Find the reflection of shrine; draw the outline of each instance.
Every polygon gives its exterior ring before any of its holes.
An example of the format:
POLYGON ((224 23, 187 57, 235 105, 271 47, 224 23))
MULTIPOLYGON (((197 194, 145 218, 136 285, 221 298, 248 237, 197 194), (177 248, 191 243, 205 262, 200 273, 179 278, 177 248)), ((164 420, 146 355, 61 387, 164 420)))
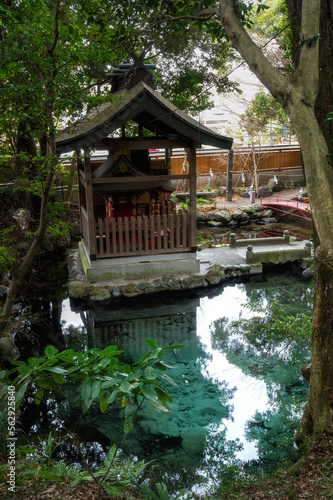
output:
POLYGON ((199 298, 181 302, 181 307, 177 304, 169 304, 146 308, 142 307, 119 310, 101 309, 92 309, 85 312, 87 327, 89 348, 95 347, 102 348, 108 345, 115 344, 121 349, 132 362, 138 360, 148 349, 144 342, 147 337, 155 340, 159 347, 175 344, 186 344, 186 348, 173 352, 171 361, 188 362, 195 361, 198 355, 197 350, 196 325, 196 309, 199 305, 199 298))
MULTIPOLYGON (((177 383, 177 387, 167 383, 165 388, 173 397, 169 414, 160 414, 154 411, 146 404, 141 408, 133 430, 122 440, 121 448, 126 455, 134 455, 147 461, 155 460, 159 465, 155 480, 167 483, 169 488, 177 490, 176 477, 181 480, 181 485, 189 487, 193 484, 193 474, 205 467, 206 449, 211 443, 210 435, 213 429, 218 429, 223 421, 230 416, 231 410, 230 401, 232 393, 226 384, 214 381, 205 375, 206 355, 202 346, 197 337, 197 310, 201 299, 183 299, 175 303, 157 305, 151 304, 147 308, 138 305, 116 310, 100 306, 83 311, 88 333, 88 348, 102 348, 115 343, 124 353, 122 360, 131 364, 141 358, 149 349, 145 344, 145 338, 154 339, 160 347, 176 344, 186 344, 184 348, 173 351, 168 351, 166 359, 177 364, 177 368, 168 370, 167 374, 177 383)), ((84 418, 82 424, 95 427, 112 442, 117 442, 122 432, 122 418, 121 408, 117 405, 109 409, 105 415, 101 414, 98 408, 92 408, 84 418)), ((220 431, 218 444, 214 443, 222 454, 228 445, 225 439, 224 431, 220 431)))

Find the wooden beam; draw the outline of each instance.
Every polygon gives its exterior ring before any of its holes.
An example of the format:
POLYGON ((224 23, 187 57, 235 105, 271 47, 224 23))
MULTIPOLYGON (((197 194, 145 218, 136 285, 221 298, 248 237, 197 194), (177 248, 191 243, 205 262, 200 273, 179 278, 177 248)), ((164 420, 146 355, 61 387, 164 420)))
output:
POLYGON ((190 214, 190 228, 189 241, 189 245, 192 249, 196 249, 196 234, 197 230, 196 221, 196 149, 194 144, 192 147, 186 150, 189 167, 189 188, 190 202, 189 206, 190 214))
POLYGON ((79 184, 82 184, 86 189, 86 177, 84 172, 85 171, 79 170, 78 174, 78 178, 79 184))
POLYGON ((123 183, 121 184, 136 183, 141 183, 146 181, 148 183, 154 181, 160 181, 164 182, 177 179, 189 179, 191 175, 187 174, 178 174, 174 175, 154 175, 148 176, 126 177, 92 178, 92 184, 116 184, 123 183))
POLYGON ((111 151, 124 149, 135 150, 159 149, 185 148, 189 147, 189 141, 184 140, 168 139, 164 139, 156 137, 143 137, 142 139, 136 138, 106 138, 99 142, 96 146, 99 149, 105 149, 111 151))
POLYGON ((92 181, 91 164, 89 151, 85 150, 84 162, 86 181, 86 205, 88 220, 88 229, 89 239, 88 243, 89 247, 90 257, 94 259, 96 255, 97 251, 96 244, 96 225, 94 215, 93 198, 92 181))
MULTIPOLYGON (((83 183, 81 173, 83 173, 82 166, 83 168, 83 164, 81 156, 80 151, 75 151, 77 169, 78 183, 78 189, 79 207, 85 206, 85 200, 86 202, 85 193, 85 179, 83 183)), ((80 218, 80 233, 83 234, 83 225, 81 215, 80 218)))

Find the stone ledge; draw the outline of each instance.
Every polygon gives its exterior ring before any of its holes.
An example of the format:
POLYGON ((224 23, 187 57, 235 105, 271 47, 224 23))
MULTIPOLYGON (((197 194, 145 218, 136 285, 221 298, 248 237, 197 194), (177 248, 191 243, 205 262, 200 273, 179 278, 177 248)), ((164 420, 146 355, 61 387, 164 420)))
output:
MULTIPOLYGON (((69 273, 69 282, 68 284, 69 296, 76 299, 83 299, 88 298, 93 301, 100 302, 111 301, 122 297, 127 298, 142 296, 167 291, 180 291, 198 289, 204 289, 211 286, 215 286, 231 279, 247 276, 254 273, 250 265, 239 265, 223 266, 219 264, 210 265, 204 272, 186 273, 142 278, 122 279, 117 279, 110 281, 91 283, 86 280, 81 267, 81 263, 76 251, 69 251, 67 261, 69 273)), ((256 274, 261 273, 261 266, 256 266, 256 274)))

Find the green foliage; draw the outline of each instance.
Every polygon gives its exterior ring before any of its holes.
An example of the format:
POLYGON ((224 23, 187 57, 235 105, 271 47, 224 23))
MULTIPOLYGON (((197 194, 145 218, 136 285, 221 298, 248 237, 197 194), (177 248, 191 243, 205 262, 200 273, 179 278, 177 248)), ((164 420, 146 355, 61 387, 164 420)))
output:
POLYGON ((13 247, 4 246, 0 246, 0 273, 3 274, 14 264, 15 264, 16 260, 13 247))
POLYGON ((125 488, 129 488, 133 487, 140 477, 149 463, 146 463, 143 459, 142 461, 132 462, 129 460, 124 461, 121 457, 120 453, 117 450, 117 448, 114 444, 109 451, 102 467, 99 467, 94 473, 94 477, 103 479, 103 487, 110 495, 115 493, 114 489, 117 488, 117 490, 125 488))
POLYGON ((196 203, 199 205, 209 204, 212 202, 209 200, 207 200, 203 198, 200 197, 196 199, 196 203))
MULTIPOLYGON (((149 463, 147 463, 143 460, 134 462, 128 459, 123 459, 119 451, 117 451, 115 444, 111 447, 102 465, 95 468, 93 472, 75 464, 67 464, 64 460, 56 461, 51 459, 49 454, 59 443, 54 441, 50 435, 46 443, 43 443, 39 446, 22 446, 17 449, 17 457, 16 468, 20 481, 26 484, 33 480, 36 483, 40 483, 40 488, 44 490, 48 482, 64 482, 68 483, 73 487, 84 481, 96 481, 101 484, 104 490, 109 494, 116 497, 125 489, 132 488, 137 484, 141 477, 143 472, 149 463)), ((8 469, 8 465, 4 465, 0 467, 0 478, 5 477, 8 469)))
POLYGON ((286 314, 286 308, 276 299, 267 304, 261 304, 251 299, 251 302, 242 306, 259 315, 248 319, 242 319, 232 322, 231 327, 233 333, 237 333, 242 335, 252 342, 259 344, 262 342, 268 343, 274 339, 275 342, 283 341, 290 342, 296 342, 300 345, 308 346, 310 340, 312 321, 311 315, 300 313, 295 316, 286 314))
POLYGON ((82 353, 69 349, 60 352, 50 344, 45 350, 45 355, 39 358, 30 357, 27 362, 21 361, 13 361, 14 368, 0 375, 9 384, 3 388, 6 394, 8 385, 16 385, 16 408, 20 405, 26 394, 33 394, 36 404, 40 404, 46 394, 46 390, 53 390, 58 386, 67 382, 79 384, 83 412, 86 413, 94 402, 99 402, 100 409, 103 413, 107 410, 108 406, 116 401, 125 409, 124 432, 128 433, 132 428, 139 408, 144 401, 152 408, 159 413, 170 412, 169 405, 172 401, 172 397, 163 388, 166 383, 177 385, 165 372, 169 367, 174 369, 175 365, 161 358, 167 351, 181 348, 184 345, 176 345, 159 348, 154 340, 146 338, 146 345, 151 348, 142 358, 131 367, 120 363, 119 358, 120 352, 116 346, 109 346, 104 349, 93 348, 82 353))
MULTIPOLYGON (((176 495, 170 495, 168 491, 167 486, 163 483, 158 483, 154 486, 156 486, 157 494, 150 488, 146 485, 141 483, 140 487, 144 493, 144 498, 148 500, 177 500, 184 497, 184 493, 182 492, 176 495)), ((188 494, 186 498, 190 498, 192 497, 188 494)))
POLYGON ((281 137, 289 127, 289 120, 284 110, 271 95, 264 92, 259 92, 256 95, 240 118, 240 124, 242 128, 246 130, 249 135, 249 137, 254 138, 267 135, 281 137))
POLYGON ((190 201, 188 197, 185 201, 181 202, 179 202, 179 205, 183 208, 188 208, 190 203, 190 201))
POLYGON ((323 493, 324 498, 333 499, 333 484, 322 471, 318 467, 319 472, 324 480, 328 486, 330 490, 330 493, 323 493))
POLYGON ((68 233, 70 228, 70 223, 66 221, 65 212, 65 208, 63 203, 52 201, 49 205, 47 216, 48 220, 47 227, 47 233, 57 239, 62 237, 68 233))

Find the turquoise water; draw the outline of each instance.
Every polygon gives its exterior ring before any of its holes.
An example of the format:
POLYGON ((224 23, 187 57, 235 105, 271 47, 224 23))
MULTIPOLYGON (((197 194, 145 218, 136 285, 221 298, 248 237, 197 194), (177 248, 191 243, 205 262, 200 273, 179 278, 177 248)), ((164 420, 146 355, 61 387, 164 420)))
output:
MULTIPOLYGON (((296 459, 297 451, 293 443, 293 436, 298 424, 308 389, 298 369, 310 359, 308 343, 295 342, 275 336, 267 340, 266 336, 237 334, 231 322, 256 316, 258 322, 267 308, 276 298, 286 306, 285 314, 294 315, 302 311, 311 313, 311 291, 308 283, 286 267, 277 272, 266 274, 263 282, 236 283, 210 290, 209 294, 188 298, 163 295, 149 299, 149 307, 141 303, 128 303, 120 309, 96 306, 88 308, 83 303, 74 305, 61 295, 48 310, 48 317, 53 319, 53 341, 59 347, 82 349, 117 344, 125 353, 126 361, 134 362, 146 352, 144 338, 154 338, 160 346, 183 343, 187 346, 170 354, 170 360, 176 363, 178 368, 169 372, 179 386, 167 388, 173 397, 170 415, 155 414, 149 407, 143 407, 133 431, 122 440, 120 446, 124 456, 149 462, 146 480, 152 484, 163 481, 172 492, 184 489, 202 492, 242 471, 261 473, 275 469, 288 460, 296 459), (257 304, 261 304, 264 310, 253 312, 245 306, 252 299, 257 304)), ((32 431, 47 434, 51 428, 64 434, 64 429, 76 431, 86 441, 82 448, 93 463, 102 462, 109 445, 119 442, 122 432, 122 410, 116 408, 104 415, 95 406, 83 417, 80 411, 80 404, 73 387, 61 389, 54 399, 50 398, 45 408, 37 411, 28 406, 25 410, 26 421, 32 431)), ((76 460, 75 454, 68 453, 72 460, 76 460)))

